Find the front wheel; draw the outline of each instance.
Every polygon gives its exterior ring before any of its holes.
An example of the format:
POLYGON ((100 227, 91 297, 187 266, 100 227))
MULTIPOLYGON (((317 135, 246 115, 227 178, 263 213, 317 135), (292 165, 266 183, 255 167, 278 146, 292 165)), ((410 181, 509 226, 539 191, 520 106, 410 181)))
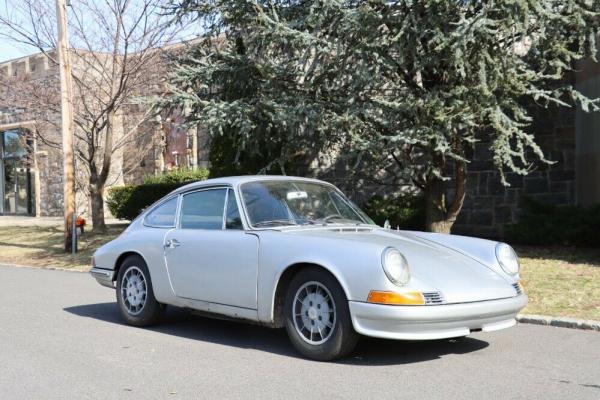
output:
POLYGON ((348 355, 354 348, 358 340, 358 334, 353 330, 347 299, 343 290, 335 278, 329 273, 318 268, 308 268, 300 271, 291 281, 286 294, 285 304, 286 328, 289 338, 296 349, 304 356, 315 360, 326 361, 337 359, 348 355))
POLYGON ((130 256, 125 259, 119 270, 117 281, 116 293, 118 308, 123 319, 129 324, 135 326, 148 326, 157 323, 161 318, 164 312, 165 306, 159 303, 154 297, 150 275, 146 264, 142 258, 138 256, 130 256))

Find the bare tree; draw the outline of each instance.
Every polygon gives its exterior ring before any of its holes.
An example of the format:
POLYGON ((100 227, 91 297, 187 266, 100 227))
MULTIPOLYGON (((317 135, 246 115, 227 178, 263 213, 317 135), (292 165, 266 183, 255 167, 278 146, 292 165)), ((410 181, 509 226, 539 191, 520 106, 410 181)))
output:
MULTIPOLYGON (((135 151, 129 151, 122 159, 131 166, 139 163, 140 157, 151 149, 152 137, 159 130, 152 127, 153 108, 143 99, 161 92, 166 75, 164 54, 172 43, 181 39, 187 28, 184 24, 175 24, 164 12, 165 1, 160 0, 79 0, 71 3, 68 19, 72 52, 75 118, 75 148, 78 170, 78 180, 83 180, 91 201, 91 216, 94 230, 105 230, 103 191, 115 173, 113 166, 115 155, 135 146, 135 151)), ((55 51, 56 45, 55 11, 52 0, 5 0, 0 15, 0 23, 4 25, 0 35, 17 43, 32 46, 42 52, 53 65, 57 64, 55 51)), ((48 76, 43 79, 19 79, 5 76, 2 90, 12 107, 19 108, 38 124, 49 125, 57 124, 56 113, 60 108, 59 97, 52 91, 54 76, 48 76)), ((33 129, 38 139, 54 146, 60 146, 53 138, 44 136, 44 129, 33 129)))

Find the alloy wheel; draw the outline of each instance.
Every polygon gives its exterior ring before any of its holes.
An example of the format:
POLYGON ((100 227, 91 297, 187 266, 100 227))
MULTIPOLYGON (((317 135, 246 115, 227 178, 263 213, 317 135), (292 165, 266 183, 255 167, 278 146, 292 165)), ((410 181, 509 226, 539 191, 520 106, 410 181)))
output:
POLYGON ((295 295, 292 307, 294 325, 297 332, 304 341, 312 345, 318 345, 327 341, 332 336, 336 321, 336 312, 335 303, 329 290, 320 282, 310 281, 302 285, 297 291, 295 295))
POLYGON ((123 300, 123 303, 129 314, 134 315, 138 315, 143 310, 147 297, 147 281, 141 269, 136 266, 130 266, 124 274, 121 283, 121 296, 123 300))

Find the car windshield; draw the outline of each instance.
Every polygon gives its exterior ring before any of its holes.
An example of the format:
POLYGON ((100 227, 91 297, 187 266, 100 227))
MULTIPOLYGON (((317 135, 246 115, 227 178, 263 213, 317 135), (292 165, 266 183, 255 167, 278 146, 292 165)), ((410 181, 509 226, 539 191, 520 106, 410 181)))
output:
POLYGON ((341 223, 354 224, 375 224, 371 219, 339 191, 331 186, 313 182, 272 180, 274 181, 257 181, 245 183, 241 187, 241 192, 251 225, 255 227, 262 227, 294 225, 341 223))

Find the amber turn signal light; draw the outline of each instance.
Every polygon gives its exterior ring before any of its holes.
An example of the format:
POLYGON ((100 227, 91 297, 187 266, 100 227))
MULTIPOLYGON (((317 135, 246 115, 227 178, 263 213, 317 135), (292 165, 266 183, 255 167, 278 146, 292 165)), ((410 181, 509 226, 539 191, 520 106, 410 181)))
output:
POLYGON ((400 293, 385 291, 371 291, 368 296, 367 302, 372 303, 392 305, 421 305, 425 304, 425 300, 421 292, 412 292, 400 293))

